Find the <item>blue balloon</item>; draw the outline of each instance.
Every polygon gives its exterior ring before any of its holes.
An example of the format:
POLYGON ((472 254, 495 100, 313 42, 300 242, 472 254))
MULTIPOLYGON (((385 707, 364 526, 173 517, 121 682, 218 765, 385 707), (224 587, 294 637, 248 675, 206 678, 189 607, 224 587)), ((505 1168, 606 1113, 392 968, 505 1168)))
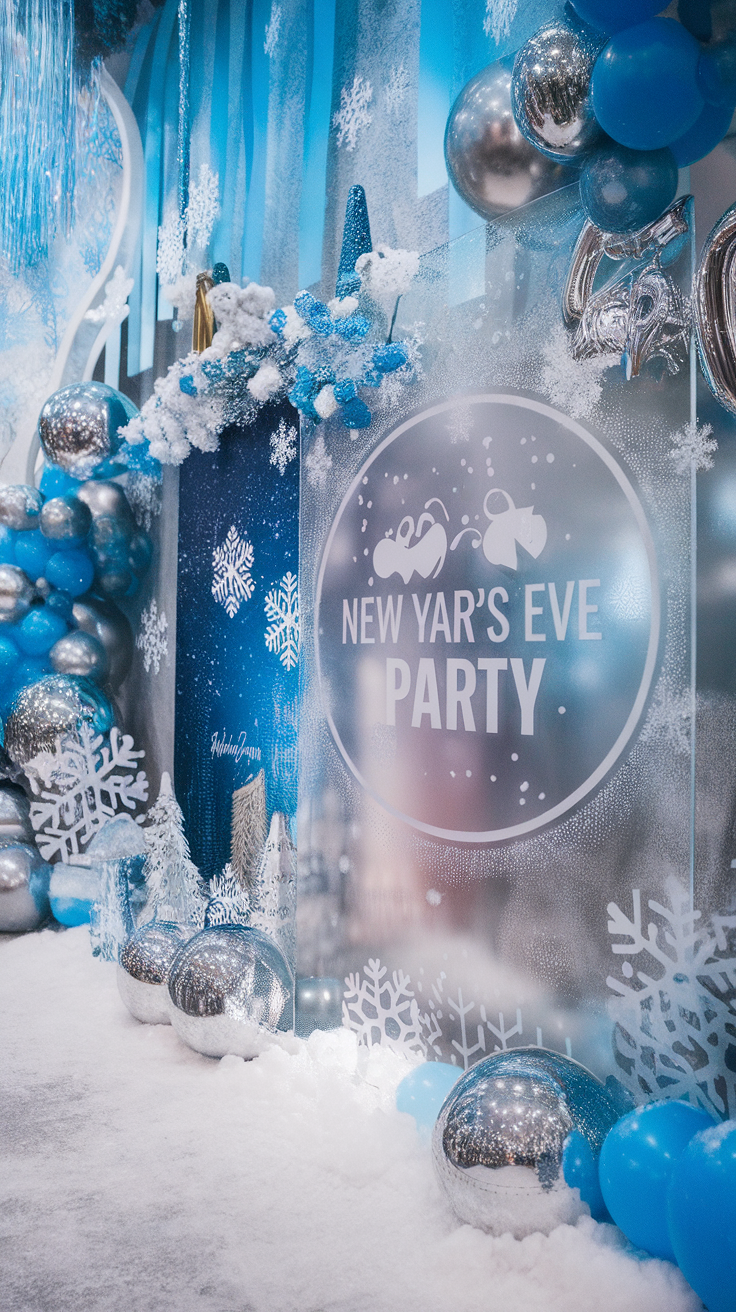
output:
POLYGON ((16 628, 15 637, 19 648, 28 656, 43 656, 69 629, 62 616, 45 606, 41 608, 31 609, 16 628))
POLYGON ((70 493, 74 493, 82 486, 82 481, 74 477, 56 465, 46 464, 38 487, 45 499, 50 499, 70 493))
POLYGON ((706 102, 716 105, 729 106, 732 110, 736 102, 736 37, 731 37, 723 41, 708 47, 701 53, 698 69, 698 86, 706 102))
POLYGON ((593 109, 600 125, 615 142, 636 150, 654 150, 666 146, 681 136, 693 125, 703 108, 704 102, 697 80, 699 53, 698 43, 681 25, 670 19, 655 18, 616 34, 606 45, 595 63, 591 80, 593 109))
POLYGON ((83 594, 91 587, 94 576, 94 564, 88 552, 76 549, 64 551, 57 551, 50 557, 45 570, 45 576, 52 586, 70 593, 74 598, 83 594))
POLYGON ((732 1120, 713 1128, 703 1130, 693 1137, 674 1167, 668 1193, 669 1234, 676 1260, 686 1279, 711 1312, 736 1312, 736 1121, 732 1120))
POLYGON ((698 161, 710 153, 725 136, 731 121, 734 108, 730 105, 716 105, 706 103, 705 107, 692 127, 669 147, 679 167, 684 167, 698 161))
POLYGON ((564 1179, 569 1187, 579 1189, 581 1200, 589 1205, 592 1218, 600 1221, 610 1219, 603 1197, 600 1186, 597 1155, 595 1156, 589 1142, 579 1130, 575 1129, 569 1135, 564 1145, 562 1162, 564 1179))
POLYGON ((632 1243, 655 1256, 674 1261, 675 1256, 669 1235, 667 1216, 667 1193, 674 1165, 696 1133, 713 1126, 713 1119, 704 1111, 682 1101, 663 1101, 636 1109, 619 1120, 607 1135, 600 1154, 599 1175, 603 1199, 615 1223, 632 1243))
POLYGON ((584 21, 601 31, 608 33, 614 33, 631 26, 641 23, 657 14, 667 6, 660 0, 573 0, 573 8, 584 21))
POLYGON ((445 1063, 432 1061, 423 1063, 410 1072, 399 1084, 396 1091, 396 1106, 399 1111, 408 1113, 414 1117, 420 1132, 431 1132, 443 1103, 463 1072, 456 1067, 445 1063))
POLYGON ((17 533, 15 543, 15 562, 33 580, 44 576, 47 564, 56 547, 41 533, 40 529, 17 533))
POLYGON ((16 533, 5 525, 0 525, 0 564, 16 564, 15 551, 16 533))
POLYGON ((580 186, 581 199, 587 216, 604 231, 615 233, 634 232, 655 220, 672 201, 677 191, 678 171, 674 156, 669 148, 656 151, 634 151, 611 143, 597 150, 586 163, 581 173, 580 186))
POLYGON ((20 652, 18 647, 10 636, 3 633, 0 637, 0 685, 6 685, 11 678, 20 660, 20 652))

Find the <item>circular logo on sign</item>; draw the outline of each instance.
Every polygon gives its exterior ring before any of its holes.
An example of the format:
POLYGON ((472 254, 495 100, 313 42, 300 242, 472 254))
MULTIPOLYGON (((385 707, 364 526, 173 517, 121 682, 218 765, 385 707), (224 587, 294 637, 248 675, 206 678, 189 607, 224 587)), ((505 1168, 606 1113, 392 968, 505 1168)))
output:
POLYGON ((626 747, 641 715, 653 675, 659 639, 659 594, 655 553, 644 511, 627 476, 607 449, 579 424, 541 402, 511 395, 472 395, 430 408, 397 427, 372 453, 352 482, 328 534, 317 582, 316 657, 324 705, 334 741, 357 780, 384 807, 427 834, 458 842, 495 842, 527 834, 562 817, 600 785, 626 747))

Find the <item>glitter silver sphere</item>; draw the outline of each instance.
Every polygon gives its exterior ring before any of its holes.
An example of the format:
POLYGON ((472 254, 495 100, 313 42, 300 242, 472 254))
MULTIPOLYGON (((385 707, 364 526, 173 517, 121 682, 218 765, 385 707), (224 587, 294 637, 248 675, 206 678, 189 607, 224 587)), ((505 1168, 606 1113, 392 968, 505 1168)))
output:
POLYGON ((119 431, 137 411, 129 400, 113 388, 103 383, 89 381, 69 385, 56 392, 47 400, 40 414, 38 427, 39 437, 46 459, 77 478, 88 479, 98 466, 115 455, 122 443, 119 431))
POLYGON ((67 734, 76 734, 83 722, 88 722, 96 733, 105 733, 113 726, 114 716, 111 704, 97 686, 89 680, 64 674, 55 674, 46 676, 20 690, 15 696, 5 723, 5 746, 13 762, 23 769, 31 759, 41 752, 54 750, 57 739, 67 734))
POLYGON ((0 843, 34 843, 34 831, 30 819, 30 805, 28 799, 20 786, 2 780, 0 784, 0 843))
POLYGON ((0 524, 13 530, 24 531, 37 528, 42 505, 41 493, 33 486, 18 484, 18 485, 0 485, 0 524))
POLYGON ((134 635, 128 619, 113 602, 94 599, 94 601, 75 601, 72 610, 73 620, 80 630, 93 636, 101 643, 106 653, 108 664, 107 682, 114 691, 120 686, 130 669, 134 650, 134 635))
POLYGON ((37 849, 29 844, 21 843, 5 843, 0 846, 0 932, 21 932, 35 929, 49 914, 48 892, 51 867, 43 861, 37 849))
POLYGON ((73 495, 52 498, 45 503, 40 514, 40 529, 45 537, 55 542, 81 542, 87 535, 93 522, 89 507, 79 498, 73 495))
POLYGON ((22 569, 14 565, 0 564, 0 623, 17 624, 28 612, 35 595, 34 585, 22 569))
POLYGON ((455 188, 469 206, 486 218, 493 218, 510 211, 576 180, 576 174, 542 155, 522 135, 514 119, 511 104, 512 67, 510 61, 502 59, 482 70, 461 91, 450 113, 445 134, 445 156, 449 174, 455 188))
POLYGON ((167 985, 170 967, 179 950, 189 937, 188 931, 178 924, 154 921, 139 927, 122 948, 117 971, 117 982, 120 995, 129 1012, 139 1021, 150 1024, 170 1024, 167 985))
POLYGON ((457 1219, 497 1235, 511 1232, 517 1239, 537 1231, 548 1233, 560 1224, 573 1223, 585 1210, 578 1191, 565 1183, 562 1154, 574 1131, 586 1142, 595 1163, 607 1132, 619 1116, 605 1087, 581 1065, 566 1057, 537 1048, 521 1048, 495 1054, 469 1069, 449 1094, 435 1124, 432 1143, 435 1172, 457 1219))
POLYGON ((535 148, 554 161, 561 163, 580 163, 604 135, 594 115, 590 94, 590 80, 594 64, 605 38, 572 21, 557 20, 544 26, 518 51, 514 62, 511 89, 511 102, 516 123, 524 136, 535 148))
POLYGON ((171 967, 168 986, 171 1023, 180 1038, 198 1052, 215 1057, 232 1054, 247 1058, 254 1057, 268 1045, 272 1034, 293 1029, 294 998, 292 977, 282 952, 266 935, 257 930, 236 925, 223 925, 199 931, 179 952, 171 967))
POLYGON ((107 656, 104 648, 97 638, 80 630, 76 630, 65 635, 54 644, 49 653, 49 659, 53 669, 59 673, 91 678, 97 683, 104 684, 108 666, 107 656))

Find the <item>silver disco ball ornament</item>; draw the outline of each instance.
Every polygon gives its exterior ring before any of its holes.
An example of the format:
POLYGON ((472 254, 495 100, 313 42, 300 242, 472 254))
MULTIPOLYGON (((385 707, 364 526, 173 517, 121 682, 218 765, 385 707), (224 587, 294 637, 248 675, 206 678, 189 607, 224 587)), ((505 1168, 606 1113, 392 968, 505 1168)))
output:
POLYGON ((18 531, 24 531, 37 528, 42 505, 42 498, 40 493, 35 487, 19 484, 0 486, 0 525, 18 531))
POLYGON ((605 37, 571 21, 558 20, 545 25, 519 50, 514 61, 511 88, 511 100, 514 117, 522 134, 537 150, 558 163, 580 164, 604 135, 593 113, 590 92, 590 80, 594 64, 605 37))
POLYGON ((12 564, 0 564, 0 623, 9 624, 16 624, 28 613, 35 595, 34 585, 22 569, 12 564))
POLYGON ((228 924, 200 930, 179 952, 170 969, 168 991, 171 1023, 178 1036, 190 1047, 205 1055, 216 1057, 232 1054, 246 1058, 256 1057, 269 1043, 272 1034, 293 1029, 294 1005, 293 979, 282 952, 266 935, 255 929, 228 924))
POLYGON ((78 479, 89 478, 101 465, 106 473, 106 467, 123 443, 119 431, 137 411, 125 396, 106 384, 89 381, 72 384, 56 392, 47 400, 40 414, 38 427, 39 437, 46 459, 78 479))
POLYGON ((20 786, 3 780, 0 784, 0 843, 34 843, 34 831, 30 819, 30 805, 28 799, 20 786))
POLYGON ((498 1236, 507 1232, 518 1238, 537 1231, 548 1233, 560 1224, 572 1223, 587 1210, 580 1196, 584 1189, 571 1186, 566 1179, 566 1150, 574 1146, 577 1159, 584 1152, 597 1190, 597 1159, 605 1136, 619 1115, 605 1087, 579 1063, 543 1049, 522 1048, 496 1054, 470 1068, 455 1086, 442 1107, 433 1131, 433 1159, 438 1180, 457 1219, 498 1236))
POLYGON ((58 673, 91 678, 97 683, 104 684, 107 675, 108 663, 106 651, 99 639, 90 634, 77 629, 65 635, 54 644, 49 653, 49 659, 54 670, 58 673))
POLYGON ((58 739, 68 734, 77 734, 82 723, 87 722, 96 733, 107 733, 114 723, 114 714, 111 704, 98 687, 90 680, 64 674, 55 674, 46 676, 20 690, 15 696, 5 723, 5 747, 13 762, 22 769, 39 753, 53 751, 58 739))
POLYGON ((36 929, 49 914, 48 892, 51 867, 43 861, 37 849, 28 843, 5 843, 0 846, 0 932, 21 932, 36 929))
POLYGON ((51 541, 62 543, 79 543, 88 535, 92 522, 92 517, 88 506, 74 494, 52 498, 45 503, 40 513, 40 528, 43 535, 51 541))
POLYGON ((577 174, 540 154, 520 132, 513 115, 511 103, 512 61, 502 59, 482 70, 461 91, 450 113, 445 134, 445 156, 449 174, 455 188, 468 205, 485 218, 493 218, 515 209, 576 180, 577 174))
POLYGON ((134 650, 134 635, 128 619, 112 601, 95 600, 75 601, 72 610, 73 619, 79 630, 91 635, 101 643, 106 653, 108 665, 107 681, 114 692, 120 686, 130 669, 134 650))
POLYGON ((167 986, 170 967, 179 950, 189 937, 187 930, 175 923, 154 921, 138 928, 125 944, 121 952, 117 969, 117 982, 120 995, 129 1012, 140 1022, 150 1024, 170 1024, 167 986))

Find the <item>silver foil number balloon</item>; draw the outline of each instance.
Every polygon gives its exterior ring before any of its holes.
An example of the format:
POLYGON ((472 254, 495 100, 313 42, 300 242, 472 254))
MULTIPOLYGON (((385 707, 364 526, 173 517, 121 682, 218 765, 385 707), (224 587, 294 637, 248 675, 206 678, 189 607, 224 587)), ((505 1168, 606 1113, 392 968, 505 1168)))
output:
POLYGON ((170 967, 179 950, 190 936, 182 926, 168 922, 153 921, 138 928, 122 949, 117 970, 117 982, 120 995, 129 1012, 142 1023, 155 1024, 170 1024, 167 986, 170 967))
POLYGON ((294 1013, 293 979, 283 954, 266 935, 257 930, 237 925, 223 925, 199 931, 179 952, 171 967, 169 977, 169 1014, 176 1033, 189 1046, 205 1055, 216 1057, 232 1054, 247 1058, 256 1057, 271 1041, 274 1033, 293 1029, 294 1013))
POLYGON ((24 531, 37 528, 42 505, 41 494, 35 487, 17 484, 0 486, 0 524, 13 530, 24 531))
POLYGON ((3 843, 0 847, 0 932, 21 932, 36 929, 49 913, 48 892, 51 867, 43 861, 38 851, 34 846, 24 843, 3 843))
POLYGON ((0 569, 0 623, 16 624, 28 613, 35 595, 34 585, 22 569, 11 564, 1 564, 0 569))
POLYGON ((514 61, 511 96, 514 117, 522 134, 533 146, 551 159, 561 163, 580 163, 603 135, 593 113, 590 95, 590 80, 595 60, 604 40, 602 36, 571 22, 557 21, 544 26, 519 50, 514 61))
POLYGON ((517 1239, 536 1231, 547 1233, 560 1224, 573 1223, 585 1210, 578 1191, 566 1183, 563 1170, 564 1149, 575 1132, 584 1140, 595 1163, 604 1139, 618 1115, 604 1086, 582 1066, 568 1058, 541 1049, 523 1048, 499 1053, 473 1066, 457 1083, 443 1105, 433 1131, 433 1157, 437 1177, 451 1207, 459 1220, 495 1234, 512 1233, 517 1239))
POLYGON ((13 701, 5 725, 5 746, 14 763, 22 769, 39 753, 53 751, 58 739, 68 734, 76 734, 83 722, 89 723, 96 733, 106 733, 115 722, 111 704, 97 686, 89 680, 68 675, 55 674, 46 676, 20 690, 13 701))
POLYGON ((710 233, 703 247, 694 283, 694 298, 695 324, 700 361, 703 373, 710 388, 717 400, 731 413, 736 414, 736 206, 732 206, 722 217, 710 233))
POLYGON ((514 119, 511 103, 511 63, 503 59, 489 66, 474 77, 461 91, 450 113, 445 134, 445 155, 449 175, 456 189, 469 206, 486 218, 495 218, 576 180, 576 173, 543 156, 524 138, 514 119))

